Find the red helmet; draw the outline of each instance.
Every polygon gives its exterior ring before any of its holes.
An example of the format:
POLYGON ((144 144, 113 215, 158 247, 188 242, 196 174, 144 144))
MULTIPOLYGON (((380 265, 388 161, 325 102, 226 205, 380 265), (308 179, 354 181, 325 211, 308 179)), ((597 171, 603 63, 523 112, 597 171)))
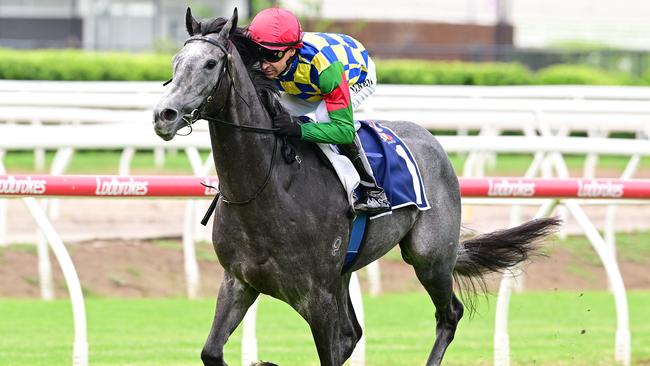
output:
POLYGON ((277 50, 284 50, 290 47, 297 48, 302 48, 302 32, 300 23, 293 13, 287 10, 279 8, 269 8, 263 10, 256 15, 250 24, 248 28, 249 35, 254 42, 268 49, 277 50))

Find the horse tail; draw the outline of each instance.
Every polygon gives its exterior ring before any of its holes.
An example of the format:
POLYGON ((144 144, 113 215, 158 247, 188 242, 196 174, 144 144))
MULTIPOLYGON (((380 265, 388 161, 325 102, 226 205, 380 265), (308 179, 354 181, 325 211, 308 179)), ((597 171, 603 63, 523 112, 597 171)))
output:
POLYGON ((457 261, 454 268, 454 276, 459 288, 470 287, 472 297, 463 296, 469 307, 473 310, 473 298, 478 292, 479 286, 485 293, 484 275, 493 272, 502 272, 528 259, 532 255, 538 254, 539 243, 544 238, 556 232, 561 224, 561 220, 557 218, 543 218, 529 221, 521 225, 512 228, 500 230, 484 234, 462 241, 459 247, 457 261))

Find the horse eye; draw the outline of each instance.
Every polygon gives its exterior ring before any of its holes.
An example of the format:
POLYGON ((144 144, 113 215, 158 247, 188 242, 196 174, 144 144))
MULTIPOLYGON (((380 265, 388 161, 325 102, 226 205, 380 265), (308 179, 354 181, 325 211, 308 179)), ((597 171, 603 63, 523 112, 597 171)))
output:
POLYGON ((207 61, 205 67, 208 69, 212 69, 217 65, 217 61, 213 59, 211 59, 207 61))

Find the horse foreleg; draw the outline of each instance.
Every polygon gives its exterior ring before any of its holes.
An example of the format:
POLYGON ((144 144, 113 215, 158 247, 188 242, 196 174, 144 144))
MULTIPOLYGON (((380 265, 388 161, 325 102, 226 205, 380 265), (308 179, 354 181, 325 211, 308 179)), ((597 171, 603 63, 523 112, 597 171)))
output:
POLYGON ((205 366, 222 366, 226 365, 223 356, 223 348, 229 337, 242 320, 248 309, 254 302, 259 294, 255 289, 239 280, 226 271, 218 295, 215 315, 208 338, 201 353, 201 358, 205 366))
POLYGON ((349 290, 350 274, 345 275, 343 278, 343 283, 341 289, 341 297, 338 302, 339 308, 339 316, 341 328, 341 349, 343 360, 344 361, 350 358, 358 342, 362 338, 363 330, 357 319, 351 299, 349 290))
POLYGON ((342 366, 343 360, 341 338, 341 330, 339 308, 335 295, 323 289, 312 289, 307 304, 295 307, 296 309, 307 322, 309 324, 319 357, 321 366, 342 366))

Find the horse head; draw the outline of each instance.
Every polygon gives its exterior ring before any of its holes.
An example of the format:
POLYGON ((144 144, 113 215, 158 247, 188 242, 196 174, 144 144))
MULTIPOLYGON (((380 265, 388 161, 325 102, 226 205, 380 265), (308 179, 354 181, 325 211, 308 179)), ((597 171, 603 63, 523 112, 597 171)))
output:
POLYGON ((215 113, 218 105, 224 106, 228 97, 228 91, 223 89, 223 79, 227 77, 228 68, 231 61, 228 42, 232 34, 237 27, 237 8, 230 19, 217 18, 209 22, 200 22, 195 19, 188 7, 186 14, 186 26, 189 36, 183 47, 173 58, 173 75, 169 86, 153 110, 153 123, 156 134, 164 140, 169 141, 176 135, 178 130, 189 125, 198 119, 198 115, 209 115, 215 113))

